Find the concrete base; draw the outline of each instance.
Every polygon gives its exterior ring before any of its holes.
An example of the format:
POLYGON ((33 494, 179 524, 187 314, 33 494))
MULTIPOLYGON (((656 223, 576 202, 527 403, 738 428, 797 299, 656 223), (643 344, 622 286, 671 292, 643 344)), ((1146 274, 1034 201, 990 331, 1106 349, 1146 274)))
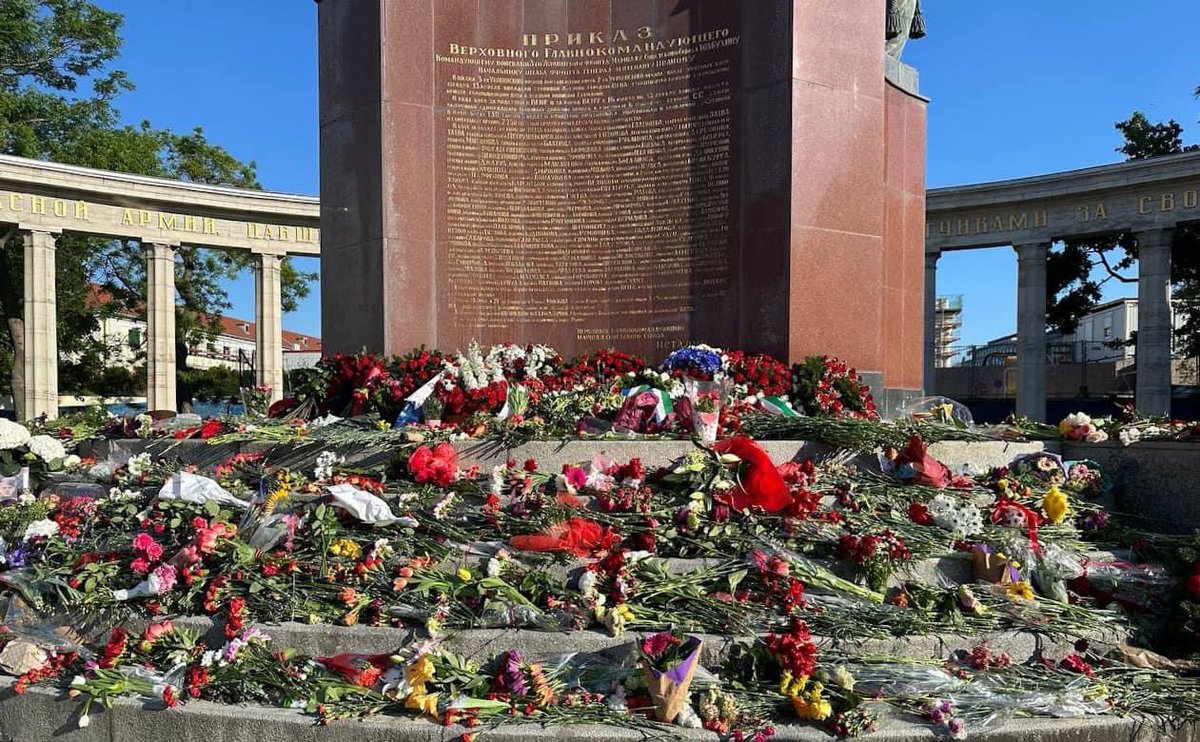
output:
POLYGON ((1089 459, 1096 462, 1113 486, 1114 509, 1133 525, 1156 532, 1171 534, 1189 534, 1200 528, 1200 497, 1195 488, 1200 479, 1200 444, 1188 442, 1151 441, 1125 446, 1116 441, 1099 444, 1062 443, 1063 457, 1069 460, 1089 459))
MULTIPOLYGON (((126 699, 117 700, 111 710, 94 707, 89 727, 80 730, 76 720, 77 705, 46 689, 34 689, 18 697, 7 691, 0 698, 0 742, 125 742, 157 740, 176 742, 444 742, 457 739, 466 730, 457 726, 445 727, 425 721, 402 718, 377 718, 339 722, 326 727, 314 726, 312 717, 293 710, 248 706, 225 706, 204 702, 191 702, 174 711, 161 710, 161 703, 126 699)), ((1194 724, 1177 730, 1162 729, 1153 723, 1110 717, 1091 717, 1084 719, 1016 719, 993 731, 973 733, 971 738, 991 742, 1152 742, 1195 742, 1200 736, 1194 724)), ((529 725, 513 725, 486 733, 490 742, 524 742, 542 740, 568 740, 598 742, 641 742, 646 736, 638 731, 602 726, 576 726, 544 727, 529 725)), ((880 724, 881 730, 865 739, 881 742, 927 741, 933 738, 929 726, 908 718, 888 718, 880 724)), ((801 726, 781 726, 775 739, 784 742, 825 742, 831 738, 823 730, 801 726)), ((687 740, 716 740, 716 734, 672 727, 663 729, 673 738, 687 740)))

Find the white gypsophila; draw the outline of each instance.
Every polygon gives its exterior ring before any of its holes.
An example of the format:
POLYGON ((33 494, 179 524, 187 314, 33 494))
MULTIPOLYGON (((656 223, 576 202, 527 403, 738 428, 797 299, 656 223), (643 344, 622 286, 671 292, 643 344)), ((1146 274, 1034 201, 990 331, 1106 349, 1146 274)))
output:
POLYGON ((598 578, 595 572, 587 569, 580 577, 578 581, 578 588, 583 594, 588 595, 596 592, 597 587, 598 578))
POLYGON ((504 490, 505 476, 505 467, 499 465, 492 468, 489 480, 489 489, 490 493, 497 495, 501 494, 504 490))
POLYGON ((30 440, 31 435, 28 429, 18 423, 6 419, 0 418, 0 450, 7 450, 17 448, 26 444, 30 440))
POLYGON ((486 575, 490 578, 497 578, 501 575, 502 561, 496 558, 492 558, 487 561, 486 568, 486 575))
POLYGON ((22 490, 21 494, 17 496, 17 503, 24 506, 29 505, 36 501, 37 497, 27 490, 22 490))
POLYGON ((79 467, 82 463, 82 459, 78 455, 70 454, 64 458, 63 465, 65 468, 72 469, 79 467))
POLYGON ((334 471, 334 467, 345 462, 345 458, 331 451, 323 451, 317 456, 314 472, 314 479, 319 480, 326 480, 332 478, 334 471))
POLYGON ((42 434, 30 437, 26 444, 29 451, 43 461, 48 463, 66 457, 66 451, 62 443, 58 440, 48 435, 42 434))
POLYGON ((982 517, 978 509, 968 503, 961 503, 946 495, 938 495, 928 504, 928 510, 936 525, 944 529, 960 535, 964 537, 968 537, 982 532, 984 528, 982 517))
POLYGON ((87 473, 87 476, 101 482, 106 482, 112 479, 113 473, 113 467, 107 462, 100 462, 90 468, 87 473))
POLYGON ((432 509, 432 514, 435 519, 440 521, 447 519, 456 500, 456 494, 452 492, 447 494, 444 498, 434 505, 432 509))
POLYGON ((148 452, 144 452, 131 457, 127 464, 129 474, 133 476, 140 476, 148 472, 152 463, 152 457, 148 452))
POLYGON ((48 538, 58 533, 59 529, 59 525, 54 521, 49 519, 42 519, 30 523, 25 532, 23 538, 24 541, 29 541, 36 538, 43 537, 48 538))

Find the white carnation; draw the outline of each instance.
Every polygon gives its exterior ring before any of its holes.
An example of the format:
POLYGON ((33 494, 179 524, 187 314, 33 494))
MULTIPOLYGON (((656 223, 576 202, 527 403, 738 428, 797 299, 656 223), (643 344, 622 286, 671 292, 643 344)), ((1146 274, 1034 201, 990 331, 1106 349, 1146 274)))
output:
POLYGON ((43 461, 48 463, 66 457, 66 452, 62 443, 58 440, 48 435, 41 434, 31 437, 26 444, 30 452, 43 461))
POLYGON ((26 444, 30 440, 31 435, 25 427, 15 422, 6 419, 0 418, 0 450, 5 450, 17 448, 26 444))

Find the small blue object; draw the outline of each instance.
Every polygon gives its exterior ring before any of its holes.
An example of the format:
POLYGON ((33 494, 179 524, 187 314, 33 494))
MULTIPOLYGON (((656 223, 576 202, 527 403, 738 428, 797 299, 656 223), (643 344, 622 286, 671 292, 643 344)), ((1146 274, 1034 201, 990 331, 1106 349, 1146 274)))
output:
POLYGON ((403 408, 394 422, 393 429, 401 429, 411 425, 423 422, 424 416, 422 407, 411 401, 408 401, 403 408))

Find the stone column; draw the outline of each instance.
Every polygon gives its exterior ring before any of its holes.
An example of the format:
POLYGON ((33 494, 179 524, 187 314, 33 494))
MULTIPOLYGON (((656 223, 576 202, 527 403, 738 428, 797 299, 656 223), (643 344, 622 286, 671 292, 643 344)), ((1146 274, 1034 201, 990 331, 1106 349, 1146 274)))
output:
POLYGON ((1017 392, 1016 413, 1038 421, 1044 421, 1046 414, 1046 343, 1047 261, 1050 243, 1034 243, 1013 246, 1018 255, 1017 392))
POLYGON ((177 403, 176 332, 175 247, 163 244, 145 244, 147 285, 147 410, 176 410, 177 403))
POLYGON ((941 252, 927 252, 925 256, 924 301, 924 390, 926 395, 931 396, 935 394, 936 378, 937 323, 936 319, 937 289, 936 281, 937 269, 937 263, 941 256, 941 252))
POLYGON ((1139 247, 1138 326, 1136 353, 1136 408, 1144 414, 1169 415, 1171 405, 1172 359, 1172 336, 1171 287, 1172 257, 1171 252, 1174 234, 1171 228, 1136 233, 1139 247))
POLYGON ((23 302, 24 340, 24 403, 21 412, 27 420, 44 414, 51 418, 58 417, 58 353, 56 307, 56 234, 44 231, 27 231, 23 233, 24 249, 24 295, 23 302))
POLYGON ((257 383, 270 386, 272 403, 282 398, 283 390, 282 321, 281 300, 281 272, 282 256, 269 253, 257 253, 258 263, 256 268, 256 355, 257 383))

